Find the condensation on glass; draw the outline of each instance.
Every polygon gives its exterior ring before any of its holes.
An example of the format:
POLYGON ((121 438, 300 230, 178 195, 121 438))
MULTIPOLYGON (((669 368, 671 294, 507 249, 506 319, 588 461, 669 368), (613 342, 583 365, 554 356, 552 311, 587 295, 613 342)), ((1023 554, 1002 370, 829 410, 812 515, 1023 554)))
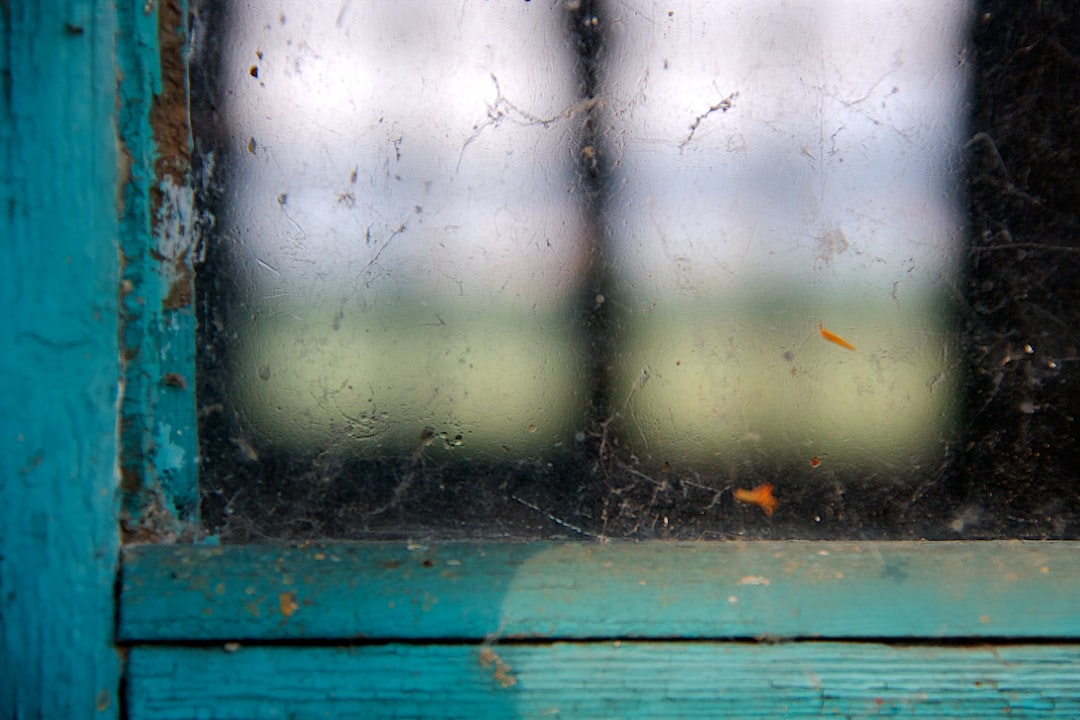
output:
MULTIPOLYGON (((193 116, 201 169, 207 263, 200 270, 202 356, 200 362, 204 513, 212 529, 236 540, 264 537, 959 537, 988 535, 987 509, 960 491, 978 360, 973 356, 967 287, 973 230, 967 155, 997 147, 973 129, 972 28, 979 24, 967 2, 718 2, 665 5, 642 1, 462 3, 278 0, 196 4, 193 116)), ((1036 352, 1017 336, 1014 362, 1036 352)))

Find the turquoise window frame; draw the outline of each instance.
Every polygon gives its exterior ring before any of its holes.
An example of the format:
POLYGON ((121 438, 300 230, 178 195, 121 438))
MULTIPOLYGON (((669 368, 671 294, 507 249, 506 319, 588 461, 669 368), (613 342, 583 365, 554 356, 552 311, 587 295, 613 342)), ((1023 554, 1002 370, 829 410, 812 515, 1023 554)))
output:
POLYGON ((0 440, 0 715, 7 717, 247 718, 252 717, 777 716, 1080 716, 1080 551, 1067 542, 787 542, 599 544, 506 543, 265 545, 217 547, 198 537, 192 264, 195 252, 187 151, 184 2, 178 0, 0 2, 0 295, 4 302, 0 440))

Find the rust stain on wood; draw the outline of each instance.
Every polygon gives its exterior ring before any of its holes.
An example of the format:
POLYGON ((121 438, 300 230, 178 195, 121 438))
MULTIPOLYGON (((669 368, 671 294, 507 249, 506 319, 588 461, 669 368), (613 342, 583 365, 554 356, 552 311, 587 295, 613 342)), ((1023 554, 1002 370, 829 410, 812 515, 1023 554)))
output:
MULTIPOLYGON (((161 0, 158 12, 158 32, 161 91, 152 100, 149 117, 157 152, 154 168, 156 183, 149 189, 155 236, 162 223, 174 221, 175 208, 168 207, 164 189, 170 185, 179 188, 188 186, 191 164, 191 150, 187 69, 185 57, 186 35, 186 22, 179 0, 161 0)), ((173 266, 168 269, 171 276, 170 288, 162 302, 162 310, 174 310, 190 306, 193 299, 193 282, 192 259, 186 249, 171 260, 173 266)))
MULTIPOLYGON (((159 182, 169 177, 178 187, 186 184, 191 162, 191 156, 188 109, 187 69, 184 55, 186 39, 184 30, 186 23, 178 0, 162 0, 159 5, 158 24, 158 36, 160 56, 161 92, 153 98, 150 114, 150 121, 158 151, 158 157, 155 163, 155 173, 159 182)), ((161 200, 160 189, 152 189, 155 210, 160 207, 161 200)))
POLYGON ((188 258, 188 251, 186 250, 173 261, 173 268, 174 276, 168 292, 162 302, 162 310, 173 310, 190 306, 193 298, 193 292, 194 274, 188 258))
POLYGON ((479 658, 481 666, 485 668, 494 666, 493 678, 502 688, 509 688, 517 683, 517 678, 513 675, 511 667, 503 661, 501 657, 490 647, 485 647, 481 649, 479 658))
POLYGON ((284 592, 279 594, 279 609, 282 616, 289 619, 299 608, 299 604, 297 601, 297 593, 291 592, 284 592))

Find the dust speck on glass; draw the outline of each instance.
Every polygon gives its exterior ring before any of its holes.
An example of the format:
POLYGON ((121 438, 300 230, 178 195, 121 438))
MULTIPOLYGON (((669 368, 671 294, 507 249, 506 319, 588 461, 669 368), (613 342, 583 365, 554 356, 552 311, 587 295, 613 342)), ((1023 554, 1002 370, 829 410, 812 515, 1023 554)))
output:
POLYGON ((1075 430, 1080 184, 1070 159, 1080 150, 1076 28, 1065 5, 1043 1, 1035 11, 955 0, 655 3, 650 0, 466 3, 341 0, 195 2, 191 101, 207 259, 198 269, 201 490, 204 523, 230 542, 275 538, 1080 538, 1075 430))

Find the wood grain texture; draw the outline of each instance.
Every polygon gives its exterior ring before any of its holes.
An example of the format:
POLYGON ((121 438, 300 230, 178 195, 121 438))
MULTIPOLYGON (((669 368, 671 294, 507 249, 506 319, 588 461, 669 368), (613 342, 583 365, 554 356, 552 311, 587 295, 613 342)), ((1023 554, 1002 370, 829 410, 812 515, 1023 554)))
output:
POLYGON ((0 302, 5 318, 0 324, 0 576, 0 718, 114 717, 118 714, 119 660, 113 644, 114 614, 113 590, 118 562, 116 443, 116 408, 120 378, 117 311, 118 265, 115 20, 112 2, 88 0, 0 2, 0 302))
POLYGON ((404 544, 343 544, 294 548, 270 545, 209 548, 153 546, 127 548, 124 556, 119 635, 126 642, 213 640, 482 639, 486 637, 581 638, 1062 638, 1079 638, 1080 554, 1068 543, 838 543, 763 542, 678 544, 453 544, 409 547, 404 544))
POLYGON ((395 645, 343 648, 272 647, 132 648, 128 671, 130 720, 209 718, 637 718, 771 718, 820 717, 1035 718, 1080 716, 1080 646, 897 647, 878 644, 801 643, 782 645, 622 641, 618 643, 558 643, 547 645, 395 645))
POLYGON ((187 111, 186 32, 187 2, 180 0, 146 3, 142 0, 117 0, 119 90, 121 97, 118 121, 126 168, 123 202, 124 221, 120 233, 123 272, 121 287, 122 344, 126 363, 125 390, 121 411, 121 466, 124 482, 125 529, 136 539, 169 539, 192 534, 192 522, 197 523, 197 436, 195 410, 195 317, 192 303, 196 221, 190 180, 190 135, 187 111))

